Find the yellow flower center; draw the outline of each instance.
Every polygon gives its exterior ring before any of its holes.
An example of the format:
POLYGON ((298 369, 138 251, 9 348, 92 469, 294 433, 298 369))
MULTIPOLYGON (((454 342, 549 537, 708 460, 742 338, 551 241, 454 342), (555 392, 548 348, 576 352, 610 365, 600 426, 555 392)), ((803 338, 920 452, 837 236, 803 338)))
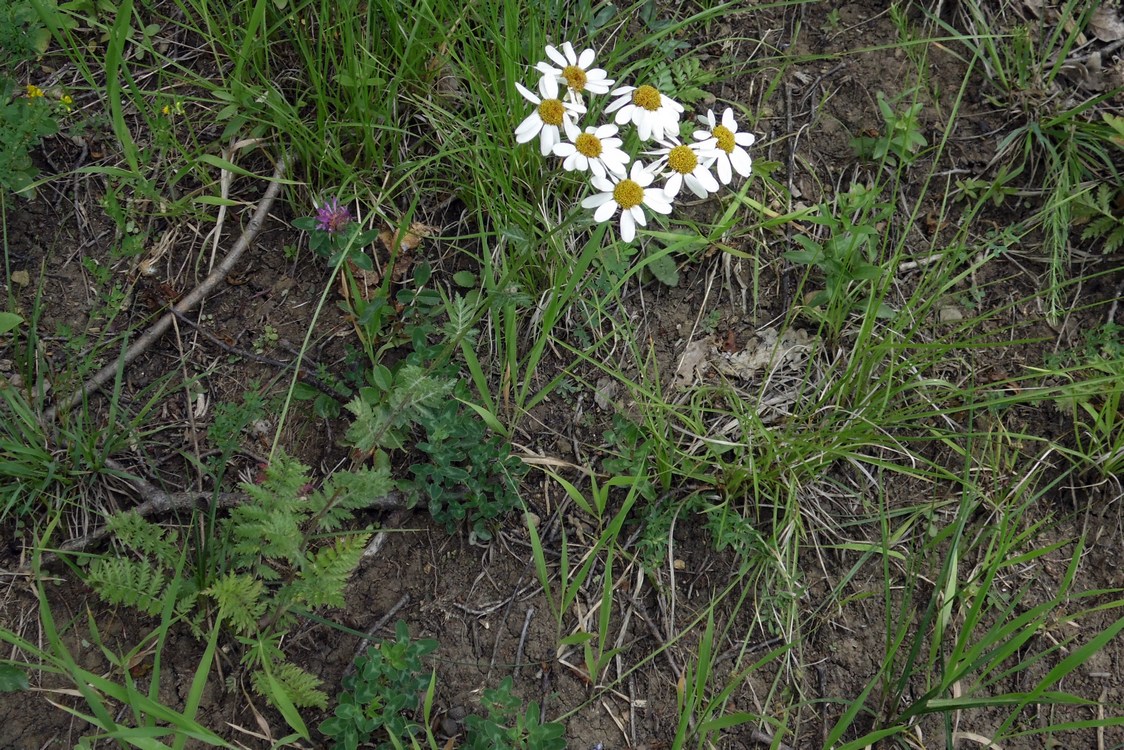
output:
POLYGON ((672 148, 668 155, 668 164, 671 169, 682 174, 690 174, 694 171, 698 164, 697 156, 693 150, 685 145, 679 145, 672 148))
POLYGON ((735 138, 734 133, 723 125, 718 125, 713 129, 712 134, 717 138, 717 146, 728 154, 732 153, 735 147, 735 138))
POLYGON ((587 76, 584 70, 578 66, 568 65, 562 71, 562 76, 566 81, 569 88, 577 92, 584 91, 587 81, 587 76))
POLYGON ((563 123, 563 115, 565 110, 561 101, 557 99, 544 99, 538 107, 538 113, 543 122, 548 125, 559 126, 563 123))
POLYGON ((661 105, 661 97, 658 91, 654 87, 647 85, 642 85, 635 90, 632 95, 632 102, 637 106, 650 111, 657 111, 661 105))
POLYGON ((624 179, 617 183, 613 192, 613 197, 616 203, 625 211, 641 204, 644 196, 644 190, 639 184, 632 180, 628 179, 624 179))
POLYGON ((581 133, 576 140, 575 144, 577 151, 589 158, 596 158, 601 155, 603 148, 600 139, 594 135, 587 133, 581 133))

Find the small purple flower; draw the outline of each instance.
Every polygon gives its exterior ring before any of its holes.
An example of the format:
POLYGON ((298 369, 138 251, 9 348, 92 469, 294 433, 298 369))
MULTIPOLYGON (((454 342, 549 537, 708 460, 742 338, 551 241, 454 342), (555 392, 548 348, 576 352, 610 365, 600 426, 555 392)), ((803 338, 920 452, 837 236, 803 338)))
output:
POLYGON ((340 204, 337 198, 332 197, 326 200, 317 210, 316 220, 317 228, 330 234, 336 234, 349 225, 352 219, 348 208, 340 204))

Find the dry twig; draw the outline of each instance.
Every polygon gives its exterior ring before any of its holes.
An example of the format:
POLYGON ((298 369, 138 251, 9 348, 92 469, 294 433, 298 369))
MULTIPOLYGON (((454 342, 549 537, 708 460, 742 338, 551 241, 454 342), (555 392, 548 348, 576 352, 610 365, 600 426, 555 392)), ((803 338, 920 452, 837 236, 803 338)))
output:
POLYGON ((185 314, 204 300, 227 276, 259 233, 271 207, 282 185, 281 179, 290 164, 290 157, 284 155, 277 163, 271 183, 259 203, 246 228, 222 263, 216 268, 193 290, 172 307, 172 311, 164 315, 133 343, 122 356, 121 360, 110 363, 97 372, 78 389, 49 408, 44 412, 43 419, 46 424, 52 423, 60 412, 72 408, 113 378, 121 366, 131 363, 163 335, 172 324, 176 313, 185 314))
MULTIPOLYGON (((233 507, 245 501, 247 496, 243 493, 181 492, 167 493, 140 477, 128 474, 124 468, 111 459, 105 459, 106 466, 122 475, 146 501, 130 509, 143 517, 168 513, 173 511, 208 508, 212 502, 219 508, 233 507)), ((57 552, 44 554, 40 561, 40 565, 50 563, 61 553, 81 552, 99 543, 109 535, 109 528, 101 526, 89 534, 72 540, 58 548, 57 552)), ((368 508, 387 510, 404 508, 404 501, 397 492, 371 499, 368 508)), ((33 571, 26 565, 17 570, 17 574, 26 575, 33 571)))

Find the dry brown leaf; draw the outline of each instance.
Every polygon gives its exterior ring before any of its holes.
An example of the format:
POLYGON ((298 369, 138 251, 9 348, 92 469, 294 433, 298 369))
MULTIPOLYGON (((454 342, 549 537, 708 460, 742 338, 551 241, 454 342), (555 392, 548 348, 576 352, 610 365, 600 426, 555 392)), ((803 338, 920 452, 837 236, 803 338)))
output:
POLYGON ((1121 16, 1119 9, 1110 7, 1106 2, 1095 10, 1089 21, 1087 30, 1097 38, 1105 42, 1112 42, 1124 39, 1124 20, 1121 16))
MULTIPOLYGON (((358 295, 362 300, 369 302, 380 287, 382 282, 382 275, 377 268, 370 270, 362 269, 349 260, 348 265, 356 286, 358 295)), ((338 279, 339 283, 339 294, 347 301, 351 302, 351 292, 346 274, 340 274, 338 279)))
POLYGON ((393 229, 386 229, 380 232, 378 237, 387 251, 392 253, 396 248, 401 252, 409 252, 415 250, 420 244, 423 238, 433 235, 437 232, 437 228, 417 222, 413 222, 408 229, 400 235, 393 229))

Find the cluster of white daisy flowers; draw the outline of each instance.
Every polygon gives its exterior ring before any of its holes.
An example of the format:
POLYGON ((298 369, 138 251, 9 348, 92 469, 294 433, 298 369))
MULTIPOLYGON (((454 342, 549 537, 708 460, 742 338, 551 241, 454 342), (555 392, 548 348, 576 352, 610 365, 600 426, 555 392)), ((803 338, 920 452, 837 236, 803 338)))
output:
POLYGON ((620 238, 626 242, 634 241, 637 225, 646 226, 646 211, 668 215, 683 186, 702 199, 731 183, 734 173, 747 178, 753 165, 746 148, 755 142, 754 134, 739 131, 731 108, 726 108, 719 122, 710 110, 688 144, 680 141, 680 122, 684 107, 650 85, 614 87, 604 69, 593 67, 595 52, 589 48, 578 54, 569 41, 560 47, 546 46, 547 59, 534 66, 541 74, 537 95, 520 83, 515 84, 521 95, 536 107, 514 130, 517 143, 527 143, 538 137, 542 155, 560 157, 564 170, 588 172, 595 193, 585 198, 580 205, 594 211, 594 221, 605 222, 620 213, 620 238), (658 147, 644 154, 654 158, 646 164, 623 151, 619 127, 633 124, 641 141, 655 141, 658 147), (613 116, 613 123, 582 127, 581 118, 588 113, 584 98, 586 94, 617 97, 605 108, 605 114, 613 116), (652 187, 658 178, 663 180, 662 187, 652 187))

